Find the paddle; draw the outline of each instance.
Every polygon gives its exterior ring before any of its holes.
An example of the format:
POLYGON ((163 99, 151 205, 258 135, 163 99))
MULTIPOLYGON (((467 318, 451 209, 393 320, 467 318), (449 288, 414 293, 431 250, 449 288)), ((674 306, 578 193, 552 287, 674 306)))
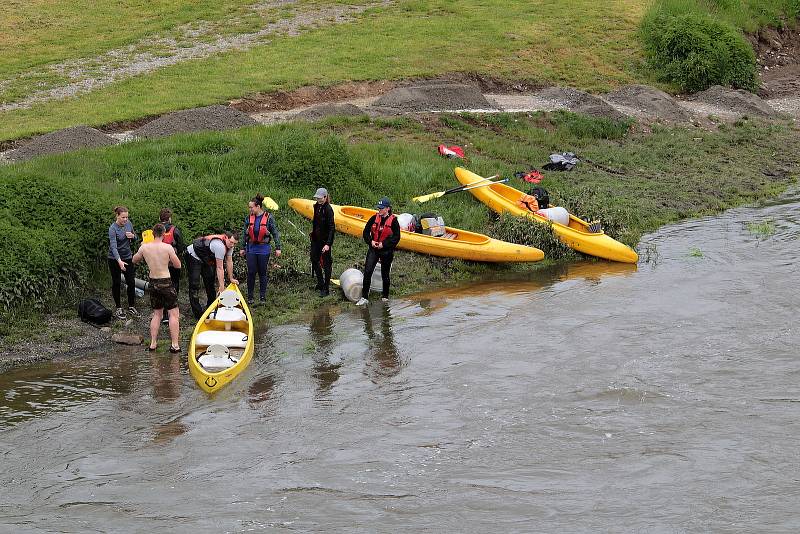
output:
MULTIPOLYGON (((500 176, 498 174, 487 178, 483 178, 471 184, 463 185, 444 191, 437 192, 412 198, 412 201, 419 203, 423 203, 436 198, 439 198, 445 195, 466 190, 473 187, 477 184, 484 181, 488 181, 500 176)), ((494 183, 502 183, 500 182, 491 182, 494 183)), ((487 186, 491 184, 483 184, 487 186)))

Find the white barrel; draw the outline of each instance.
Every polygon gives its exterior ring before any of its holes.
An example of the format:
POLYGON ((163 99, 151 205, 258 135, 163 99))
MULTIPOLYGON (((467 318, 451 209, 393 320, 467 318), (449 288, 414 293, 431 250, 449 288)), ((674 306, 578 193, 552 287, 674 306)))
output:
POLYGON ((551 207, 553 208, 541 209, 536 212, 536 213, 552 221, 563 225, 568 226, 570 220, 568 211, 562 207, 551 207))
POLYGON ((346 298, 352 302, 356 302, 361 298, 363 283, 363 274, 360 270, 353 268, 349 268, 340 275, 340 286, 346 298))
MULTIPOLYGON (((349 268, 340 275, 340 286, 346 298, 354 303, 362 297, 363 281, 363 272, 354 268, 349 268)), ((378 262, 371 278, 370 292, 382 292, 383 283, 382 285, 381 264, 378 262)))

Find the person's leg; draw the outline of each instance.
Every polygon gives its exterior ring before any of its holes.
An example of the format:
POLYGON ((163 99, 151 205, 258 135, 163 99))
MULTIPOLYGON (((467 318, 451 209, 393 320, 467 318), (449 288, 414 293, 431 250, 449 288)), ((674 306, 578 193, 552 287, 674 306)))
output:
POLYGON ((393 260, 393 251, 383 253, 381 260, 381 275, 383 284, 382 293, 382 298, 389 298, 390 280, 390 270, 391 264, 393 260))
POLYGON ((258 268, 258 255, 250 252, 246 253, 247 271, 247 302, 252 304, 254 297, 255 280, 258 268))
POLYGON ((176 307, 168 311, 169 325, 169 330, 171 341, 171 348, 180 348, 179 339, 179 310, 177 306, 176 307))
POLYGON ((319 290, 323 289, 324 285, 323 274, 323 270, 320 264, 320 259, 322 244, 312 240, 310 248, 310 256, 312 268, 312 272, 316 279, 316 285, 314 289, 319 290))
POLYGON ((163 315, 163 308, 153 309, 153 314, 150 323, 150 334, 151 338, 150 343, 150 349, 154 351, 157 346, 157 339, 161 322, 163 315))
MULTIPOLYGON (((215 285, 216 281, 215 268, 204 262, 201 262, 201 274, 207 297, 206 308, 207 308, 212 304, 215 299, 217 294, 215 285)), ((222 291, 224 288, 220 288, 222 291)))
POLYGON ((365 261, 365 267, 362 288, 362 298, 367 299, 369 294, 371 279, 373 273, 378 260, 378 255, 371 247, 368 251, 365 261))
POLYGON ((268 271, 268 267, 270 254, 259 254, 257 257, 257 263, 259 279, 259 295, 262 302, 266 300, 266 294, 269 278, 268 271))
POLYGON ((108 259, 108 263, 112 281, 112 295, 117 309, 121 308, 121 270, 116 260, 112 259, 108 259))
POLYGON ((130 259, 124 262, 126 267, 125 274, 125 281, 127 288, 127 294, 128 306, 131 308, 135 308, 135 284, 136 266, 130 259))
POLYGON ((329 291, 330 282, 332 274, 332 251, 330 250, 322 255, 324 275, 323 288, 325 292, 329 291))
POLYGON ((202 315, 203 311, 200 306, 198 294, 201 282, 201 263, 193 257, 187 252, 185 255, 185 262, 188 268, 189 296, 190 305, 195 319, 199 319, 202 315))

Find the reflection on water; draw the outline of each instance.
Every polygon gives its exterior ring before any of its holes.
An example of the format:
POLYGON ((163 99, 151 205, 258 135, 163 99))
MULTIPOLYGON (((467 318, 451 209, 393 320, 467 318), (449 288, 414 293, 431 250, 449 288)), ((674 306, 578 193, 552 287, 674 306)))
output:
POLYGON ((376 383, 385 378, 389 378, 397 375, 403 365, 400 354, 395 343, 392 328, 392 316, 388 305, 377 304, 367 305, 360 310, 364 324, 364 329, 368 342, 368 346, 365 357, 365 373, 372 382, 376 383), (375 332, 373 321, 379 321, 379 335, 375 332), (380 306, 377 311, 374 306, 380 306))
POLYGON ((340 377, 338 370, 341 366, 341 361, 331 361, 333 347, 335 343, 334 322, 330 305, 324 305, 315 311, 309 326, 309 334, 315 346, 315 350, 312 356, 313 360, 313 370, 312 375, 317 383, 317 396, 323 396, 328 393, 340 377))
POLYGON ((179 354, 166 354, 150 353, 151 379, 153 386, 153 394, 154 398, 160 401, 174 401, 180 397, 183 378, 181 371, 181 363, 182 359, 179 354))
POLYGON ((251 406, 256 406, 271 399, 274 393, 275 385, 275 380, 270 374, 256 379, 252 382, 248 389, 248 401, 251 406))
POLYGON ((122 348, 118 353, 110 354, 89 355, 71 360, 52 362, 16 369, 0 374, 0 429, 29 419, 38 415, 68 410, 73 407, 82 405, 98 398, 127 394, 131 392, 134 378, 137 374, 138 362, 130 356, 131 349, 122 348))
POLYGON ((0 488, 15 488, 0 499, 0 522, 9 532, 74 530, 138 532, 160 527, 204 532, 279 531, 591 532, 602 531, 689 532, 800 532, 795 503, 800 497, 796 444, 800 434, 796 266, 800 259, 800 199, 794 198, 671 226, 643 238, 642 246, 657 251, 659 261, 632 266, 599 261, 559 266, 532 274, 442 289, 360 308, 347 304, 322 307, 304 322, 259 332, 257 353, 247 371, 218 395, 204 395, 187 375, 184 359, 133 351, 98 355, 11 371, 0 376, 0 488), (775 236, 753 235, 745 222, 775 220, 775 236))

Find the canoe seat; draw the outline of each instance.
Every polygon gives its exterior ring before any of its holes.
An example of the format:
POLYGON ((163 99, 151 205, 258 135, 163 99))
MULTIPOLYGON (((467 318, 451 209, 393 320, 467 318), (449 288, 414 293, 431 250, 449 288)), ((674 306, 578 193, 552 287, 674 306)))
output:
POLYGON ((198 363, 200 363, 205 370, 223 370, 229 368, 238 363, 238 358, 236 358, 232 355, 227 347, 215 344, 208 347, 208 349, 202 355, 197 358, 198 363))
POLYGON ((214 315, 214 319, 224 322, 231 322, 246 321, 246 315, 243 310, 239 308, 231 307, 221 307, 223 308, 218 308, 214 315))
POLYGON ((241 332, 232 330, 228 331, 206 330, 198 334, 195 341, 197 346, 202 346, 221 345, 228 348, 246 348, 248 341, 248 335, 241 332))

